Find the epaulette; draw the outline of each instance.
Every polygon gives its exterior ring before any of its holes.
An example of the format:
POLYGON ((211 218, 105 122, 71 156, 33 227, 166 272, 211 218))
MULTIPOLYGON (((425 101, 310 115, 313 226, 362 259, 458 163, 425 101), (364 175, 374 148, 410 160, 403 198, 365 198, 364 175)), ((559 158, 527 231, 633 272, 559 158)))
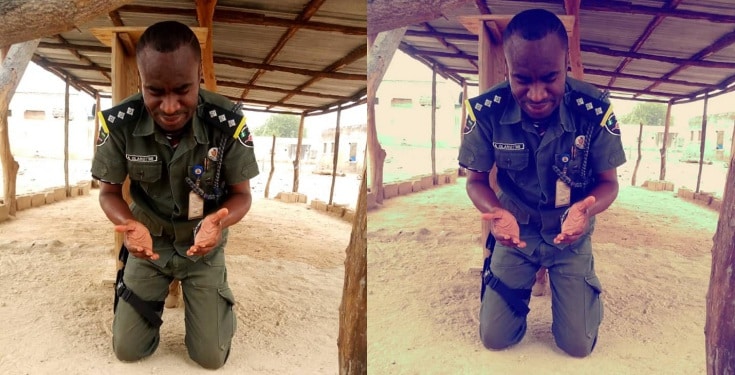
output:
POLYGON ((506 84, 495 87, 488 91, 476 97, 467 99, 464 103, 466 108, 467 117, 465 126, 463 130, 464 134, 470 133, 476 125, 477 118, 483 116, 487 116, 494 113, 499 113, 501 114, 511 96, 509 86, 506 84))
POLYGON ((576 111, 587 117, 594 123, 606 128, 608 132, 614 135, 620 135, 620 131, 611 103, 594 97, 586 93, 575 90, 569 91, 569 105, 576 111))
POLYGON ((143 99, 137 99, 124 102, 109 109, 98 112, 101 128, 105 133, 109 133, 111 127, 118 127, 124 124, 136 122, 140 117, 143 110, 143 99))
POLYGON ((236 139, 240 137, 240 134, 246 126, 246 120, 244 116, 240 114, 211 103, 205 102, 200 107, 200 111, 199 115, 203 122, 219 129, 224 133, 231 136, 236 139))

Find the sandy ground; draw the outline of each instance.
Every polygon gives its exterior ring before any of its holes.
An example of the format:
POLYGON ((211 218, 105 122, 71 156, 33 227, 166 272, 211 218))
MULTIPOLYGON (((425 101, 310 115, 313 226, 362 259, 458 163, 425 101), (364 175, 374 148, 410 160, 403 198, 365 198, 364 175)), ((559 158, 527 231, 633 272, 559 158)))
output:
POLYGON ((487 351, 478 336, 479 275, 468 271, 481 265, 480 225, 479 216, 466 196, 463 178, 459 183, 388 200, 382 208, 369 213, 368 240, 368 367, 371 374, 705 374, 705 346, 704 342, 705 300, 710 274, 712 239, 719 216, 713 210, 679 199, 669 192, 652 192, 636 187, 623 187, 618 198, 609 210, 599 215, 593 242, 596 269, 603 286, 604 315, 597 346, 592 355, 584 359, 571 358, 555 346, 551 332, 550 296, 532 298, 527 335, 517 346, 501 351, 487 351))
MULTIPOLYGON (((135 363, 121 363, 115 357, 111 348, 113 286, 102 281, 114 277, 112 258, 112 227, 98 207, 96 191, 90 195, 20 212, 15 219, 0 223, 0 370, 0 374, 195 374, 205 372, 188 357, 184 343, 183 309, 166 309, 164 313, 160 347, 151 357, 135 363)), ((229 374, 333 374, 338 372, 337 340, 338 328, 338 310, 342 294, 345 252, 352 226, 345 221, 312 211, 302 204, 290 204, 261 199, 256 201, 244 221, 232 227, 228 246, 226 250, 229 282, 237 301, 235 308, 238 324, 229 361, 218 373, 229 374)))

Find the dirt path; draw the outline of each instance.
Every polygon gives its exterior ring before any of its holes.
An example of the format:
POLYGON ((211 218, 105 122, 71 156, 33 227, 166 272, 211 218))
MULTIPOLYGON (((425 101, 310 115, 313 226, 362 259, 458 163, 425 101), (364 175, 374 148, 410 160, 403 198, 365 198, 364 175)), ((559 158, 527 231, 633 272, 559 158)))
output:
POLYGON ((457 184, 388 200, 383 208, 369 213, 368 244, 368 338, 368 360, 371 374, 601 374, 705 374, 705 348, 704 343, 705 297, 709 281, 712 240, 718 216, 714 211, 677 198, 670 192, 652 192, 636 187, 622 188, 618 199, 610 209, 599 216, 593 243, 597 273, 603 285, 604 317, 597 346, 593 354, 585 359, 570 358, 555 346, 551 332, 550 296, 533 297, 528 330, 520 344, 507 350, 495 352, 485 350, 478 337, 479 276, 468 272, 470 267, 481 267, 480 226, 477 212, 466 196, 463 180, 457 184))
MULTIPOLYGON (((0 352, 0 374, 176 374, 181 375, 201 373, 202 369, 187 356, 184 341, 183 309, 165 309, 161 343, 155 355, 136 363, 120 363, 111 350, 112 286, 101 282, 113 276, 112 247, 112 227, 98 207, 96 191, 90 195, 20 212, 16 219, 0 223, 0 352)), ((309 210, 306 206, 262 199, 256 201, 246 219, 232 228, 227 249, 228 277, 237 301, 235 308, 239 322, 229 362, 217 373, 226 374, 270 374, 337 373, 338 310, 341 299, 344 274, 343 262, 351 228, 348 222, 309 210)))

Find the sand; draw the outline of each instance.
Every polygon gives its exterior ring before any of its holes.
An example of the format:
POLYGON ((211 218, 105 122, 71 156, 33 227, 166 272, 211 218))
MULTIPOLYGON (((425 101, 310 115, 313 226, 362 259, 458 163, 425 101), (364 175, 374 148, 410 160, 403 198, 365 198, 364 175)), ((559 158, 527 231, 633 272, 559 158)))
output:
MULTIPOLYGON (((188 357, 184 343, 184 314, 182 308, 164 310, 160 347, 151 357, 134 363, 122 363, 115 358, 111 346, 113 287, 102 280, 114 278, 112 258, 112 226, 98 207, 97 191, 93 190, 91 196, 79 197, 19 212, 16 218, 0 224, 0 374, 197 374, 205 371, 188 357)), ((342 295, 345 252, 352 226, 345 221, 309 209, 306 205, 259 199, 242 222, 232 227, 228 246, 226 250, 229 282, 237 301, 235 308, 238 324, 229 361, 218 373, 225 374, 333 374, 338 372, 337 340, 338 328, 338 310, 342 295)))
POLYGON ((466 196, 463 178, 458 183, 388 200, 383 207, 368 214, 368 363, 371 374, 705 374, 705 298, 710 276, 712 239, 719 215, 711 209, 676 198, 672 192, 653 192, 637 187, 623 187, 617 200, 609 210, 599 215, 593 242, 596 269, 603 286, 604 319, 600 328, 598 345, 590 357, 579 359, 569 357, 555 346, 551 332, 550 296, 532 297, 527 334, 517 346, 501 351, 485 350, 478 336, 479 275, 468 271, 481 266, 480 223, 478 214, 466 196))

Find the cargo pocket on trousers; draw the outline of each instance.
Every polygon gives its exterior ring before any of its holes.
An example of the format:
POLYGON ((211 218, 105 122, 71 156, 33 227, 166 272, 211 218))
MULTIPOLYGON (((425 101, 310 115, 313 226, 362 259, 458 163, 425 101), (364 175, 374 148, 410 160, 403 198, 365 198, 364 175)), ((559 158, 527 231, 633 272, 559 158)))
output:
POLYGON ((592 338, 597 335, 598 329, 603 317, 603 309, 600 294, 602 291, 602 287, 598 277, 593 275, 594 276, 585 276, 585 282, 589 287, 585 295, 585 304, 587 308, 585 316, 586 333, 589 338, 592 338))
POLYGON ((230 288, 221 288, 217 290, 221 298, 218 304, 218 312, 220 325, 219 334, 219 345, 221 350, 228 349, 236 329, 236 318, 233 309, 235 302, 234 296, 230 288))

